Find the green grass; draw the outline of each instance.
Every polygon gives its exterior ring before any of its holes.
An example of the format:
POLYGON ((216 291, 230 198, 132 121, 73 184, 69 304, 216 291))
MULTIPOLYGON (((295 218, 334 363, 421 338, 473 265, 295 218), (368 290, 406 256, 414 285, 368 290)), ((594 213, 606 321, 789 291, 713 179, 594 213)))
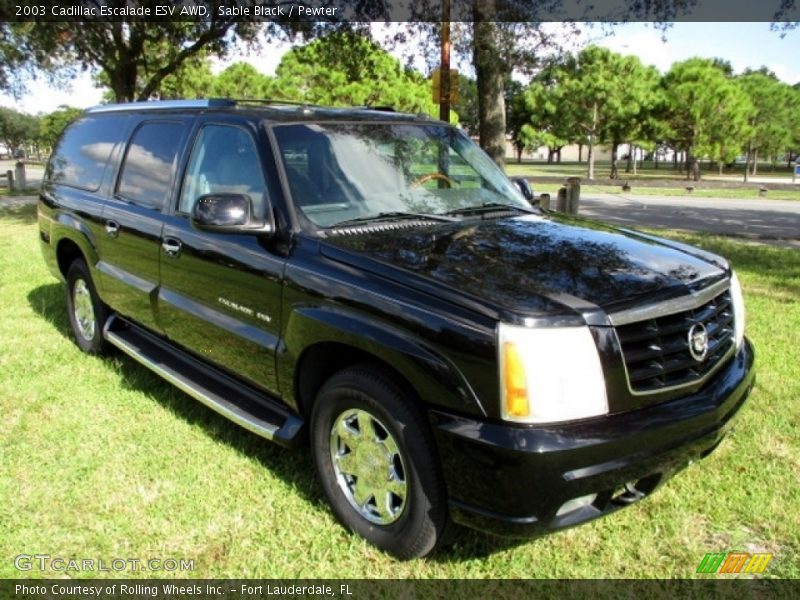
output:
POLYGON ((11 190, 7 187, 0 187, 0 198, 5 197, 23 196, 32 195, 37 195, 39 190, 38 187, 33 187, 25 188, 21 190, 11 190))
MULTIPOLYGON (((426 560, 399 563, 342 530, 320 497, 307 450, 290 453, 234 426, 125 357, 96 358, 83 355, 69 339, 63 287, 46 272, 37 244, 33 208, 0 211, 0 294, 3 318, 0 322, 0 578, 18 577, 12 558, 22 553, 111 560, 116 557, 194 559, 194 577, 509 578, 548 577, 692 577, 704 553, 741 549, 776 553, 766 576, 799 577, 798 554, 800 547, 800 440, 796 428, 800 420, 800 304, 800 252, 700 236, 680 237, 730 257, 744 283, 749 312, 748 331, 758 350, 758 384, 734 431, 710 457, 690 467, 643 502, 599 521, 532 541, 508 542, 473 532, 466 532, 454 546, 426 560)), ((131 576, 167 576, 155 573, 125 573, 131 576)), ((72 576, 114 576, 91 572, 72 576)), ((31 576, 61 575, 32 571, 31 576)))
MULTIPOLYGON (((585 153, 583 162, 568 161, 549 163, 537 160, 525 160, 518 164, 514 158, 506 158, 506 167, 510 174, 525 174, 545 176, 550 175, 578 176, 585 177, 588 170, 588 164, 585 153)), ((624 180, 671 179, 685 180, 686 172, 673 168, 672 163, 660 163, 658 168, 650 161, 640 163, 636 174, 625 172, 627 162, 619 159, 617 166, 620 178, 624 180)), ((725 168, 720 176, 716 166, 710 169, 705 162, 701 167, 701 179, 706 180, 719 180, 735 182, 743 182, 743 165, 737 165, 733 170, 725 168)), ((778 164, 773 170, 769 165, 760 164, 756 177, 791 183, 792 177, 792 169, 778 164)), ((610 175, 611 164, 610 160, 595 160, 595 178, 606 178, 610 175)))
MULTIPOLYGON (((581 189, 583 194, 597 192, 616 195, 623 198, 633 195, 662 196, 712 198, 757 199, 800 201, 800 185, 796 191, 788 190, 770 190, 763 196, 759 196, 758 189, 718 188, 696 188, 691 192, 687 191, 685 187, 649 187, 632 185, 631 192, 625 192, 621 190, 622 185, 606 185, 582 184, 581 189)), ((534 179, 532 185, 536 194, 549 193, 554 199, 561 184, 549 182, 538 182, 534 179)))
MULTIPOLYGON (((688 196, 687 186, 695 187, 691 195, 699 197, 709 197, 759 199, 759 188, 768 187, 766 198, 781 200, 800 200, 800 183, 792 186, 791 173, 783 167, 774 172, 764 171, 757 176, 772 179, 767 183, 743 183, 741 173, 727 173, 720 177, 716 171, 703 171, 701 182, 686 181, 685 175, 667 165, 657 169, 651 167, 640 169, 636 175, 625 173, 623 163, 617 180, 609 180, 609 162, 602 162, 597 165, 594 183, 589 185, 584 182, 584 188, 594 191, 616 194, 624 194, 621 190, 623 182, 631 184, 633 194, 676 196, 688 196)), ((531 178, 536 192, 555 193, 562 184, 557 179, 577 176, 586 181, 587 163, 568 162, 549 164, 541 162, 526 162, 521 164, 507 162, 506 173, 513 177, 522 176, 531 178)))

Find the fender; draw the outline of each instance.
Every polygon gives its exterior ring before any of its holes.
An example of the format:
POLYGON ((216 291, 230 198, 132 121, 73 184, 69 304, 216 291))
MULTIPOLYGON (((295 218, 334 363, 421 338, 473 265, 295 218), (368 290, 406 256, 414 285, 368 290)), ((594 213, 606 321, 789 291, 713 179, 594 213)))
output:
POLYGON ((99 260, 99 255, 97 251, 98 241, 93 231, 83 220, 68 212, 60 210, 53 215, 53 224, 51 236, 51 244, 54 252, 57 257, 59 245, 66 239, 75 243, 79 248, 89 267, 96 286, 98 285, 97 264, 99 260))
POLYGON ((276 357, 279 382, 285 401, 294 406, 299 407, 295 384, 304 353, 318 344, 327 343, 343 344, 373 356, 390 365, 406 379, 426 404, 444 407, 463 413, 485 416, 486 413, 474 391, 458 368, 428 342, 390 324, 374 320, 363 314, 340 307, 314 305, 295 307, 287 317, 283 340, 276 357))

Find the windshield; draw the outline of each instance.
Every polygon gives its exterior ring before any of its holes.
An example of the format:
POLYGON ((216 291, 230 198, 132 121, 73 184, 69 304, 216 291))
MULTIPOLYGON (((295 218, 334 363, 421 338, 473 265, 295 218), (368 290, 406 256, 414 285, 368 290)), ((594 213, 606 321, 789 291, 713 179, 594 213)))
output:
POLYGON ((310 221, 320 227, 331 227, 339 223, 394 213, 413 213, 417 215, 442 215, 476 207, 500 204, 523 208, 530 208, 517 189, 479 147, 457 129, 437 124, 393 124, 360 122, 278 125, 274 129, 295 207, 310 221))

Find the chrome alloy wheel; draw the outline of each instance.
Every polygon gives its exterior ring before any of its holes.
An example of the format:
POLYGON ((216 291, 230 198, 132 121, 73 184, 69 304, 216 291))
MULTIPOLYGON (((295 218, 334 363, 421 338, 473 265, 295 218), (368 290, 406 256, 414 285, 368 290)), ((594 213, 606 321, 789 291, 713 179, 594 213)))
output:
POLYGON ((334 422, 330 434, 330 447, 332 463, 338 485, 351 505, 362 517, 375 524, 386 525, 393 523, 399 519, 406 505, 407 493, 406 469, 398 445, 386 427, 369 412, 358 409, 350 409, 341 413, 334 422))
POLYGON ((73 288, 73 308, 75 320, 79 333, 85 340, 90 341, 94 339, 96 332, 96 322, 93 302, 92 301, 91 292, 88 285, 84 279, 79 278, 75 280, 73 288))

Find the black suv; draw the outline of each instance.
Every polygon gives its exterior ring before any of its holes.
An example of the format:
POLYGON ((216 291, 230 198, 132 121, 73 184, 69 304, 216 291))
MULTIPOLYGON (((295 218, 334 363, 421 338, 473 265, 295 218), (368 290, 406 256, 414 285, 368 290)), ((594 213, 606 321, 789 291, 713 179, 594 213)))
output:
POLYGON ((44 257, 53 273, 66 281, 69 320, 79 347, 90 354, 115 346, 216 411, 254 433, 287 446, 309 442, 323 490, 337 517, 348 527, 397 557, 423 556, 435 548, 452 522, 510 536, 529 536, 587 521, 639 500, 692 460, 706 456, 719 444, 754 383, 753 350, 744 336, 744 312, 739 282, 724 259, 692 247, 531 207, 529 187, 514 185, 463 132, 430 118, 382 110, 342 109, 217 100, 112 104, 91 109, 66 130, 49 162, 39 201, 39 231, 44 257))

